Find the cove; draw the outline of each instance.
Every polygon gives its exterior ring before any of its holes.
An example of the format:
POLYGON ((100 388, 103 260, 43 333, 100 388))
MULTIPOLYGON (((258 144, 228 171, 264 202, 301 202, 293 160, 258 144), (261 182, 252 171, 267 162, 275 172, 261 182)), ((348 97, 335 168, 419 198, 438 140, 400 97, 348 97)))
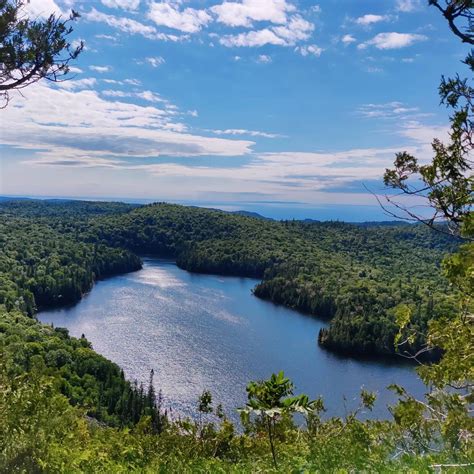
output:
POLYGON ((155 387, 162 391, 166 408, 171 408, 175 415, 194 415, 198 397, 205 388, 212 392, 215 404, 221 403, 229 418, 237 419, 236 408, 243 406, 246 400, 245 388, 248 381, 266 378, 282 369, 295 385, 295 393, 306 393, 312 398, 323 396, 328 416, 341 416, 357 406, 361 387, 378 393, 378 401, 370 416, 384 418, 389 416, 387 405, 395 401, 395 397, 386 387, 393 383, 401 385, 416 396, 422 396, 426 389, 411 366, 394 362, 358 360, 338 356, 321 349, 317 343, 318 332, 325 322, 257 298, 250 291, 259 282, 253 279, 193 274, 179 268, 171 261, 146 258, 142 270, 101 281, 75 306, 39 312, 38 317, 42 322, 69 329, 71 335, 78 337, 84 334, 92 344, 94 349, 120 366, 128 379, 147 384, 151 368, 155 373, 155 387))

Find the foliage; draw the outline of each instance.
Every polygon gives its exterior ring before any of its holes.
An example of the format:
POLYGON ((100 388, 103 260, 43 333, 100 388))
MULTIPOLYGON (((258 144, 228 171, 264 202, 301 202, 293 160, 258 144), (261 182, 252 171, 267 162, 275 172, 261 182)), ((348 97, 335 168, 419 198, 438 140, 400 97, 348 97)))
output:
MULTIPOLYGON (((419 220, 431 226, 438 220, 446 221, 452 233, 459 235, 462 222, 470 214, 474 203, 473 196, 474 178, 472 172, 472 159, 474 124, 474 88, 470 85, 471 81, 457 75, 453 78, 442 78, 439 88, 440 102, 454 111, 451 120, 450 143, 444 144, 438 139, 434 139, 432 145, 434 157, 429 164, 421 164, 417 158, 406 152, 397 153, 393 169, 386 169, 384 177, 385 185, 400 191, 402 195, 426 200, 434 212, 430 218, 418 215, 398 200, 396 196, 386 196, 387 201, 402 213, 402 217, 411 220, 419 220)), ((446 0, 443 6, 441 1, 429 0, 429 3, 437 8, 442 12, 454 34, 467 44, 474 45, 474 3, 470 0, 446 0), (459 22, 464 22, 464 26, 459 26, 459 22)), ((474 51, 470 50, 464 62, 468 67, 470 74, 474 73, 474 51)), ((396 214, 385 208, 391 215, 396 214)))
POLYGON ((79 15, 73 10, 69 18, 65 20, 53 14, 45 20, 27 18, 24 8, 24 0, 0 0, 0 62, 2 66, 0 70, 0 98, 5 108, 10 98, 10 91, 22 89, 42 79, 47 79, 51 81, 58 81, 69 72, 69 63, 79 55, 83 48, 82 41, 79 46, 73 48, 66 38, 73 32, 69 23, 77 19, 79 15))
POLYGON ((266 381, 250 382, 247 387, 248 401, 245 408, 240 410, 244 426, 249 425, 250 417, 253 414, 259 418, 259 421, 267 430, 274 466, 277 467, 277 462, 274 439, 276 432, 276 425, 281 419, 286 420, 291 419, 291 415, 296 412, 307 414, 313 411, 317 405, 322 409, 322 405, 316 401, 310 401, 307 395, 302 394, 298 396, 293 396, 293 385, 281 370, 278 374, 274 374, 266 381))
POLYGON ((148 389, 126 381, 120 368, 92 350, 90 343, 83 337, 79 339, 70 337, 66 329, 52 327, 40 324, 36 320, 17 312, 7 312, 0 306, 0 352, 4 374, 14 380, 18 377, 30 376, 35 377, 44 376, 54 384, 55 388, 69 400, 72 405, 82 407, 87 415, 113 426, 131 426, 137 423, 143 415, 150 416, 153 422, 153 429, 158 433, 161 429, 164 421, 161 415, 161 399, 155 396, 152 378, 148 389))
POLYGON ((87 244, 76 240, 73 235, 66 235, 55 230, 51 226, 28 219, 0 215, 0 304, 4 304, 8 310, 19 309, 31 315, 37 308, 74 303, 80 299, 84 293, 90 290, 95 280, 111 275, 141 269, 141 262, 139 258, 126 250, 110 248, 102 244, 87 244))
POLYGON ((449 26, 453 33, 461 39, 463 43, 474 44, 474 29, 473 25, 474 17, 472 10, 474 7, 474 2, 471 0, 428 0, 429 5, 436 7, 443 15, 447 21, 449 26))
MULTIPOLYGON (((474 378, 474 233, 472 208, 473 200, 472 186, 474 181, 472 174, 473 125, 474 111, 473 103, 474 91, 467 80, 461 80, 458 75, 455 79, 442 79, 440 90, 441 100, 455 111, 451 119, 451 142, 447 147, 435 139, 433 146, 436 153, 431 163, 422 167, 418 166, 416 159, 397 156, 394 170, 387 170, 385 182, 407 194, 420 194, 420 190, 411 191, 406 182, 417 174, 421 175, 429 201, 435 212, 428 225, 432 225, 437 216, 447 221, 449 227, 467 241, 456 253, 446 256, 443 262, 443 272, 453 288, 457 290, 457 307, 455 313, 448 313, 429 322, 424 346, 411 356, 417 361, 420 354, 435 347, 443 353, 441 359, 432 365, 420 364, 418 372, 422 380, 432 388, 425 400, 419 400, 410 395, 401 387, 392 386, 401 399, 392 410, 395 422, 399 428, 410 433, 403 444, 403 451, 417 454, 429 451, 451 450, 455 461, 451 468, 472 467, 472 463, 462 463, 456 456, 465 449, 472 450, 474 426, 472 415, 474 378)), ((474 44, 472 20, 474 3, 470 1, 449 0, 444 10, 437 1, 429 1, 442 11, 452 30, 463 42, 474 44), (465 31, 461 31, 456 23, 460 18, 469 21, 465 31)), ((405 305, 398 308, 398 321, 400 330, 395 342, 401 345, 415 337, 418 331, 412 323, 412 311, 405 305)), ((474 69, 473 54, 471 50, 465 61, 472 73, 474 69)))
POLYGON ((404 450, 405 443, 412 442, 416 434, 405 416, 406 423, 395 423, 387 421, 361 421, 353 413, 344 418, 322 420, 316 415, 307 429, 299 428, 290 422, 280 423, 276 432, 278 439, 278 467, 274 466, 272 458, 268 452, 268 444, 259 425, 255 424, 253 434, 238 434, 234 432, 232 424, 225 420, 211 430, 206 430, 201 437, 196 436, 196 431, 186 431, 178 424, 168 424, 158 436, 149 430, 150 420, 146 416, 132 429, 111 428, 84 417, 83 410, 71 406, 64 396, 60 394, 54 380, 42 374, 10 378, 0 366, 0 415, 4 421, 0 427, 0 470, 8 472, 114 472, 227 472, 231 473, 278 472, 432 472, 435 465, 455 463, 459 465, 456 472, 468 472, 472 449, 465 445, 453 450, 446 446, 434 452, 425 448, 416 453, 404 450))

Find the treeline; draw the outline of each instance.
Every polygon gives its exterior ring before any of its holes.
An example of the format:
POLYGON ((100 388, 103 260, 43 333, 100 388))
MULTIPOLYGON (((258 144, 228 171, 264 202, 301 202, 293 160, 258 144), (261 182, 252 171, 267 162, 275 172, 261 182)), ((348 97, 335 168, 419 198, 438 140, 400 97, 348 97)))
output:
POLYGON ((0 198, 0 210, 3 215, 7 215, 15 217, 34 217, 35 219, 48 218, 48 219, 57 217, 62 219, 71 218, 74 220, 81 219, 87 219, 96 216, 101 216, 125 213, 140 206, 136 204, 130 204, 119 202, 109 202, 76 200, 54 199, 47 199, 43 200, 31 199, 16 199, 0 198))

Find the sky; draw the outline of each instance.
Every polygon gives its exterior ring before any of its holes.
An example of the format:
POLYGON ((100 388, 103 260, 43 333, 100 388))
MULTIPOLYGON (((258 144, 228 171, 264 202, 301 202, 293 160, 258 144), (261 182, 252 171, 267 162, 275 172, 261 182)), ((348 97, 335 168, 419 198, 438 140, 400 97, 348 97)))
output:
POLYGON ((432 138, 446 138, 450 112, 440 105, 437 89, 441 76, 461 72, 466 49, 451 33, 437 10, 427 6, 427 0, 144 0, 31 0, 26 8, 29 18, 40 18, 52 14, 67 16, 72 7, 81 14, 70 37, 72 46, 84 41, 84 50, 73 64, 68 80, 58 83, 41 81, 13 95, 9 106, 0 111, 0 195, 113 199, 141 202, 168 201, 234 210, 245 209, 278 218, 342 219, 351 221, 387 219, 371 193, 383 194, 382 174, 392 164, 396 152, 407 150, 423 160, 430 159, 432 138))

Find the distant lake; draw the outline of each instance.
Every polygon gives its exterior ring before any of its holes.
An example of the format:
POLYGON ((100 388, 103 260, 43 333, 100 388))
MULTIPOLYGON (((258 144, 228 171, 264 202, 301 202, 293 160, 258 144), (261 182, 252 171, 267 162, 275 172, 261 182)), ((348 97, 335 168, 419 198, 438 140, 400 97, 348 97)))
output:
POLYGON ((188 415, 194 413, 197 399, 204 389, 210 389, 216 403, 222 403, 229 416, 236 419, 235 409, 244 405, 246 400, 245 388, 248 381, 265 378, 282 369, 295 383, 297 393, 305 393, 314 398, 322 394, 329 415, 344 415, 345 411, 357 406, 361 387, 378 392, 378 400, 372 416, 388 417, 387 405, 396 399, 386 388, 391 383, 400 384, 416 395, 421 396, 425 390, 411 366, 394 363, 356 360, 337 356, 321 349, 317 343, 318 331, 325 323, 320 320, 256 298, 250 291, 258 282, 252 279, 193 274, 180 269, 174 263, 158 259, 145 259, 143 270, 98 282, 89 294, 73 307, 41 312, 38 316, 42 322, 68 328, 72 336, 80 337, 82 333, 90 340, 95 350, 118 364, 129 379, 147 383, 151 369, 155 370, 155 386, 163 392, 166 407, 172 407, 174 414, 188 415))

